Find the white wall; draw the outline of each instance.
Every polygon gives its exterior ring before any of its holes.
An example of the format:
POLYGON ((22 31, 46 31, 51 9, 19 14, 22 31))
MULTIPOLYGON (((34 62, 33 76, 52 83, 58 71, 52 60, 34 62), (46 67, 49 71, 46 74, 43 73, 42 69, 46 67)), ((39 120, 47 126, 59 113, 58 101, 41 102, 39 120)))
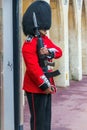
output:
POLYGON ((13 88, 14 90, 13 83, 13 27, 12 23, 13 25, 12 16, 12 0, 4 0, 2 1, 3 15, 3 98, 4 96, 3 103, 4 107, 3 112, 3 121, 4 129, 2 130, 14 130, 14 101, 13 88))

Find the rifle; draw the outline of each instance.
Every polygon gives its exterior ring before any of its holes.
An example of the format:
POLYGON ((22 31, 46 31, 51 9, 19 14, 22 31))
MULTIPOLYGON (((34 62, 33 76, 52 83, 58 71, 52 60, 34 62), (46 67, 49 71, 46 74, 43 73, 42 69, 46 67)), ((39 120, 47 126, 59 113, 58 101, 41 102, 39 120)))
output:
POLYGON ((37 22, 36 15, 34 11, 33 14, 33 18, 34 26, 35 36, 38 37, 37 51, 38 56, 39 60, 39 63, 43 70, 47 78, 54 77, 58 75, 60 75, 60 74, 59 70, 53 71, 55 72, 48 72, 48 66, 47 68, 48 64, 50 66, 55 66, 55 63, 53 62, 48 62, 48 58, 47 55, 43 54, 40 54, 40 49, 44 47, 43 41, 38 28, 39 28, 37 22))

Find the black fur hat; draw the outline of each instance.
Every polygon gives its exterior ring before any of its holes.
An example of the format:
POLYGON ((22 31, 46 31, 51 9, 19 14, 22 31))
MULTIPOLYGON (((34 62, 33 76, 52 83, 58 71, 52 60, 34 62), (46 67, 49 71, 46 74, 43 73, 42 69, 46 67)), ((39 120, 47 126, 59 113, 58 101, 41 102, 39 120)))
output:
POLYGON ((36 16, 39 29, 43 29, 47 30, 50 29, 51 25, 51 9, 50 5, 46 2, 42 0, 38 0, 34 2, 28 7, 28 8, 25 13, 23 17, 22 25, 23 27, 23 31, 25 35, 33 35, 34 33, 34 29, 33 16, 33 12, 35 12, 36 16))

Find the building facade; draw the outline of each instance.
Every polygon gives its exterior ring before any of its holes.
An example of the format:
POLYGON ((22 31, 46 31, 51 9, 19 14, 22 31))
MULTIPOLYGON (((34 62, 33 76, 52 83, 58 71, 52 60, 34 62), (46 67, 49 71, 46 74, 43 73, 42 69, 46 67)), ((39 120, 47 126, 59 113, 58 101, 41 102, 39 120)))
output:
MULTIPOLYGON (((27 8, 34 0, 0 0, 0 126, 1 130, 22 130, 23 128, 23 101, 22 99, 23 95, 21 91, 23 72, 24 74, 24 67, 23 62, 21 58, 21 46, 25 38, 25 37, 22 32, 21 21, 22 21, 22 17, 24 13, 27 8), (19 69, 16 67, 19 66, 19 69), (17 115, 17 113, 21 113, 17 115)), ((87 1, 85 0, 45 0, 51 5, 52 11, 52 26, 48 33, 49 36, 55 43, 56 44, 62 48, 63 52, 63 56, 59 60, 55 61, 56 64, 54 69, 59 69, 61 73, 61 75, 60 76, 55 78, 55 82, 58 87, 66 87, 70 85, 70 80, 82 80, 82 76, 87 74, 87 1)))

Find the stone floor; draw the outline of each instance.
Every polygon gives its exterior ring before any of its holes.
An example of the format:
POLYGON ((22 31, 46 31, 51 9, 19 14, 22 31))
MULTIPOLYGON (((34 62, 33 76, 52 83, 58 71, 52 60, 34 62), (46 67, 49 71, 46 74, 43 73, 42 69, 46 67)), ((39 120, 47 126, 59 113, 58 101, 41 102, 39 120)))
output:
MULTIPOLYGON (((71 83, 69 87, 67 88, 58 88, 57 94, 53 95, 52 101, 53 99, 52 104, 52 130, 87 130, 87 76, 83 76, 83 80, 78 82, 76 81, 71 81, 71 83)), ((27 100, 25 100, 24 115, 24 130, 30 130, 29 123, 29 116, 30 116, 28 107, 27 100)))

